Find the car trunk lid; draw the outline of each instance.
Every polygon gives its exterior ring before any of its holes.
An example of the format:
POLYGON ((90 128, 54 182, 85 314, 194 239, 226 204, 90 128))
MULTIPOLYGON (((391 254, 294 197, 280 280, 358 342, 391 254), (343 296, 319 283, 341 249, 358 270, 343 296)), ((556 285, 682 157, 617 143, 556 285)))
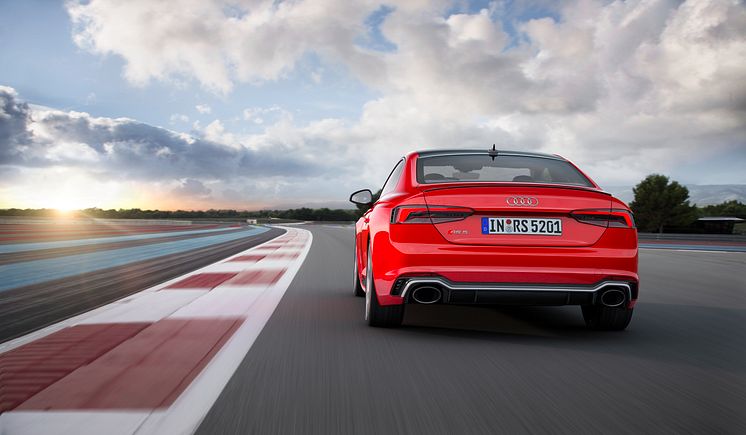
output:
POLYGON ((463 207, 473 210, 472 214, 461 220, 442 222, 433 221, 433 225, 447 241, 455 244, 474 245, 546 246, 588 246, 594 244, 606 230, 605 226, 591 225, 576 220, 570 213, 579 210, 611 210, 611 195, 595 189, 569 186, 503 183, 475 183, 434 186, 423 191, 424 199, 429 210, 438 210, 444 207, 463 207), (504 233, 506 226, 510 228, 511 233, 495 234, 485 234, 484 225, 492 226, 495 230, 496 223, 504 233), (520 224, 524 230, 534 225, 539 230, 544 226, 553 230, 545 234, 531 234, 521 230, 520 224), (561 234, 556 231, 561 225, 561 234), (516 226, 516 231, 512 232, 512 226, 516 226))

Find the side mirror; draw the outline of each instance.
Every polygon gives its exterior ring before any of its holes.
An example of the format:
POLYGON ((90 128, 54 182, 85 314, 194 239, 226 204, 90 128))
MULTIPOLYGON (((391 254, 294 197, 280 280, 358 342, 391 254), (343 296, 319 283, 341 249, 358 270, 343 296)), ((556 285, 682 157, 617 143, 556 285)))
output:
POLYGON ((350 196, 350 201, 355 204, 367 206, 373 204, 373 195, 371 190, 367 189, 363 189, 355 192, 350 196))

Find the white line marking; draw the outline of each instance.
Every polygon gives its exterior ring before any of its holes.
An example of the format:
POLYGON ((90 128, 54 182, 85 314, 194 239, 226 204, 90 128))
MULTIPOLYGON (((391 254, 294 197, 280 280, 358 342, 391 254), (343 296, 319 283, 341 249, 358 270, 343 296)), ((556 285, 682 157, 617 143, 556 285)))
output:
MULTIPOLYGON (((291 261, 295 259, 289 256, 284 258, 264 258, 258 261, 254 262, 231 261, 212 264, 205 272, 212 273, 229 273, 234 272, 236 273, 253 270, 283 269, 291 261)), ((301 250, 294 251, 299 255, 301 250)))
POLYGON ((203 272, 212 273, 229 273, 233 272, 237 273, 245 270, 253 266, 257 262, 220 262, 212 265, 206 270, 203 272))
POLYGON ((203 289, 194 290, 174 289, 143 294, 138 297, 120 301, 109 305, 109 309, 83 320, 77 324, 127 323, 140 322, 154 322, 164 318, 203 295, 210 291, 203 289))
POLYGON ((262 248, 251 252, 251 254, 264 255, 283 255, 295 253, 299 252, 301 248, 262 248))
POLYGON ((218 287, 209 292, 168 316, 170 318, 204 318, 227 317, 245 317, 253 304, 256 300, 268 287, 264 286, 245 287, 218 287))
POLYGON ((121 411, 116 412, 98 411, 93 412, 73 411, 13 411, 0 414, 0 434, 5 435, 46 435, 56 433, 61 434, 94 435, 104 434, 109 435, 129 435, 135 432, 149 416, 151 412, 121 411))
POLYGON ((264 270, 281 269, 287 266, 290 261, 295 260, 292 258, 288 258, 280 260, 270 259, 264 259, 250 266, 245 268, 244 270, 264 270))

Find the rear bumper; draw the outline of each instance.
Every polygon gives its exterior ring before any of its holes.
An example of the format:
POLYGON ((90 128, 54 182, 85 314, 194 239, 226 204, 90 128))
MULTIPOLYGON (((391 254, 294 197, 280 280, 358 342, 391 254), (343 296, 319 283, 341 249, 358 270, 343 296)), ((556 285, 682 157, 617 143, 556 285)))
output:
POLYGON ((637 236, 634 230, 608 228, 598 241, 591 246, 581 247, 534 247, 459 245, 441 242, 443 237, 427 236, 428 227, 422 226, 418 233, 409 232, 388 237, 376 237, 374 244, 381 255, 376 257, 374 276, 380 305, 402 304, 409 301, 402 297, 405 280, 431 280, 444 291, 444 303, 557 305, 595 303, 600 290, 609 282, 625 286, 629 304, 633 306, 639 291, 637 236))
POLYGON ((637 298, 637 282, 607 280, 591 285, 514 284, 494 283, 454 283, 442 277, 434 276, 426 277, 410 277, 398 279, 392 289, 392 295, 401 297, 405 303, 438 303, 462 305, 466 304, 533 305, 553 306, 566 305, 601 305, 603 293, 609 291, 621 291, 624 295, 624 302, 628 304, 637 298), (438 289, 441 293, 437 300, 430 302, 419 301, 413 295, 417 289, 426 287, 438 289))

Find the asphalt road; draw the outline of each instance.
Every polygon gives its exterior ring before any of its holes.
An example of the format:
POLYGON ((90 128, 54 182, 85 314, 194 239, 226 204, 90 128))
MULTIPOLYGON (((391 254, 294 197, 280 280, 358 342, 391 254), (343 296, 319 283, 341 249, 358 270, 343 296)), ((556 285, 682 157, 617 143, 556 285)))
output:
MULTIPOLYGON (((164 234, 163 237, 157 237, 137 240, 115 241, 107 243, 90 243, 91 241, 95 242, 95 239, 82 239, 74 241, 81 243, 80 245, 46 249, 38 249, 16 252, 10 252, 0 253, 0 265, 24 262, 48 258, 61 257, 86 253, 101 252, 113 249, 119 249, 138 246, 152 245, 167 242, 182 240, 188 240, 203 237, 209 237, 219 234, 238 233, 243 230, 240 228, 226 228, 220 231, 199 233, 194 231, 195 234, 185 234, 178 236, 172 236, 164 234)), ((4 248, 12 248, 14 245, 5 245, 4 248)), ((60 241, 55 243, 64 243, 64 241, 60 241)))
POLYGON ((746 433, 746 254, 649 250, 641 251, 642 294, 629 330, 622 332, 586 332, 578 307, 501 309, 484 307, 410 306, 401 329, 372 329, 363 323, 364 301, 351 295, 352 227, 306 226, 315 236, 309 256, 256 342, 199 428, 198 433, 316 433, 320 434, 391 433, 746 433))
MULTIPOLYGON (((114 267, 110 267, 59 279, 48 280, 0 292, 0 343, 106 304, 188 272, 215 262, 280 235, 285 231, 273 228, 266 232, 204 247, 169 254, 142 261, 137 261, 114 267)), ((200 233, 190 237, 176 237, 147 240, 137 243, 125 242, 97 245, 86 245, 52 250, 58 258, 64 259, 77 254, 101 252, 105 254, 107 249, 116 247, 138 249, 166 241, 171 242, 206 237, 200 233)), ((13 261, 23 265, 22 261, 48 257, 48 251, 32 251, 27 258, 20 254, 8 254, 13 261)), ((6 254, 0 254, 0 268, 3 264, 6 254)), ((234 230, 226 229, 225 234, 234 234, 234 230)), ((45 274, 40 269, 37 274, 45 274)), ((14 266, 10 262, 6 267, 14 266)))

